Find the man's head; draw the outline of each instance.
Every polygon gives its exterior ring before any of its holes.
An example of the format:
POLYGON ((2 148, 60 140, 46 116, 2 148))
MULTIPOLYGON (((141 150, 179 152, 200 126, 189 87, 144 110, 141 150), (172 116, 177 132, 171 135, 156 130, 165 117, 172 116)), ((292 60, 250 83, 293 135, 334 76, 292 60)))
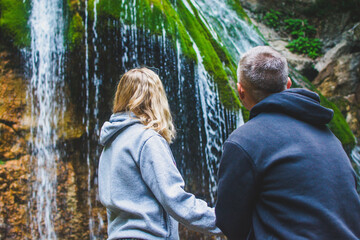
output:
POLYGON ((270 47, 266 46, 259 46, 251 49, 243 55, 239 63, 237 72, 238 84, 238 89, 241 101, 245 107, 249 110, 256 104, 271 94, 283 91, 291 86, 291 82, 288 76, 288 67, 286 58, 270 47))

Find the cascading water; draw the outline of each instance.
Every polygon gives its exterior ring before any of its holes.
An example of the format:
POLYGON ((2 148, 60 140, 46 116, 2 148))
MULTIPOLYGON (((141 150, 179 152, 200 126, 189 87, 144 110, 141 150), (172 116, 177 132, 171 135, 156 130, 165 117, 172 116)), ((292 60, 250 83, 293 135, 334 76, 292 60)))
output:
POLYGON ((88 1, 86 0, 85 3, 85 66, 86 96, 84 124, 86 124, 87 146, 86 158, 87 168, 87 188, 88 196, 87 200, 89 221, 89 235, 90 239, 97 239, 98 234, 103 226, 103 217, 98 212, 97 218, 100 226, 96 226, 95 220, 92 213, 93 211, 93 192, 95 189, 95 198, 98 202, 97 185, 97 161, 91 158, 97 159, 100 153, 99 148, 96 148, 94 155, 91 150, 93 141, 98 139, 100 134, 99 130, 99 94, 100 94, 99 90, 101 83, 101 76, 98 75, 98 69, 99 53, 97 49, 97 40, 98 36, 96 28, 97 22, 97 5, 99 1, 95 0, 93 3, 93 15, 94 19, 92 29, 93 38, 89 41, 89 20, 88 1), (94 56, 90 60, 89 53, 89 42, 91 43, 94 56), (93 68, 93 74, 90 75, 90 64, 93 68), (91 87, 95 88, 93 95, 90 89, 91 87), (93 106, 90 105, 92 101, 93 97, 93 106), (91 123, 92 119, 94 123, 91 123))
MULTIPOLYGON (((219 158, 221 154, 223 142, 226 134, 225 129, 226 122, 225 115, 225 109, 220 103, 220 102, 216 86, 211 78, 207 73, 201 60, 200 60, 197 66, 195 77, 197 79, 195 87, 196 89, 196 95, 198 102, 199 109, 197 118, 203 120, 198 122, 199 124, 199 131, 205 133, 200 136, 200 140, 201 146, 204 150, 204 154, 200 156, 203 158, 199 159, 204 163, 204 167, 209 173, 208 178, 209 186, 204 186, 204 188, 209 188, 210 199, 212 204, 215 204, 215 199, 217 188, 216 178, 219 158)), ((193 45, 199 60, 201 58, 200 52, 196 45, 193 45)), ((206 182, 204 178, 203 174, 203 182, 206 182)))
MULTIPOLYGON (((240 17, 235 7, 229 1, 211 0, 178 0, 164 1, 156 7, 157 1, 143 1, 137 0, 127 1, 83 0, 73 9, 62 10, 65 1, 55 0, 33 0, 29 22, 31 29, 31 82, 29 86, 29 98, 32 103, 32 116, 34 125, 31 132, 31 146, 34 153, 32 159, 33 195, 29 204, 30 222, 33 239, 105 239, 105 210, 98 201, 97 188, 97 162, 101 149, 97 142, 101 124, 110 117, 112 98, 116 84, 123 73, 134 67, 148 66, 158 73, 164 84, 177 129, 177 140, 171 145, 178 167, 185 179, 187 190, 214 205, 216 197, 216 176, 223 143, 230 132, 243 122, 241 112, 225 109, 218 94, 223 86, 215 82, 205 55, 203 42, 196 38, 186 24, 186 11, 199 18, 191 21, 201 21, 214 39, 208 46, 213 47, 215 41, 221 46, 211 52, 216 58, 220 47, 226 48, 230 54, 235 66, 237 61, 247 49, 264 43, 253 27, 240 17), (67 24, 82 30, 81 46, 72 51, 69 43, 62 41, 69 36, 62 31, 67 29, 63 16, 69 16, 69 22, 75 13, 70 11, 77 11, 80 24, 67 24), (64 112, 68 112, 73 109, 71 120, 67 120, 70 125, 77 121, 80 134, 72 138, 58 140, 59 121, 64 118, 64 112), (142 22, 149 13, 165 6, 176 9, 165 13, 172 17, 173 24, 156 15, 152 15, 153 25, 142 22), (179 32, 172 30, 182 24, 187 26, 181 34, 188 35, 191 40, 189 44, 194 53, 190 58, 179 32), (149 3, 150 7, 142 13, 137 6, 149 3), (67 151, 60 156, 62 150, 67 151), (183 13, 176 15, 176 11, 183 13), (65 110, 65 98, 67 106, 65 110)), ((218 68, 228 69, 228 78, 233 65, 220 61, 218 68)), ((191 237, 183 232, 184 239, 208 239, 202 236, 191 237)))
POLYGON ((58 97, 62 95, 61 90, 63 87, 63 58, 64 54, 63 33, 63 10, 62 1, 54 0, 33 0, 31 14, 29 21, 31 29, 31 56, 30 63, 32 72, 31 81, 29 86, 28 97, 31 103, 31 115, 34 125, 31 129, 31 139, 30 143, 32 151, 31 165, 33 174, 32 193, 31 200, 29 204, 30 210, 30 219, 32 235, 36 238, 41 239, 58 239, 55 232, 54 223, 57 209, 56 204, 57 172, 57 162, 59 155, 56 145, 57 139, 58 122, 64 111, 63 99, 58 97))
MULTIPOLYGON (((89 55, 88 32, 88 2, 89 1, 85 0, 85 57, 85 66, 86 96, 86 107, 85 111, 86 113, 84 117, 84 122, 86 125, 87 144, 87 148, 86 161, 88 170, 87 179, 88 193, 91 197, 91 159, 90 161, 91 156, 90 151, 91 146, 90 127, 91 129, 90 122, 91 118, 90 107, 90 87, 89 64, 89 55)), ((92 215, 92 199, 88 196, 87 200, 89 219, 89 231, 90 239, 94 239, 94 225, 92 215)))
POLYGON ((236 10, 236 4, 239 4, 228 0, 223 1, 219 0, 190 0, 192 3, 198 10, 204 18, 214 30, 217 34, 214 38, 224 43, 230 54, 235 62, 239 61, 241 55, 254 46, 264 45, 264 42, 256 31, 254 27, 243 19, 236 10))

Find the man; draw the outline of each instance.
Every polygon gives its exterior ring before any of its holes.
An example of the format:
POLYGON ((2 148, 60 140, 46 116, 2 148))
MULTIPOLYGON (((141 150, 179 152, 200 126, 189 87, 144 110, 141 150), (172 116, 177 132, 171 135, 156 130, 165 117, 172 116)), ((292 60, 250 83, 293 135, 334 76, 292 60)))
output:
POLYGON ((218 199, 215 209, 217 220, 217 225, 230 240, 251 239, 290 239, 343 240, 360 239, 360 200, 356 190, 355 175, 348 158, 339 141, 325 125, 333 118, 333 111, 319 105, 319 95, 304 89, 290 89, 291 81, 288 77, 288 69, 286 59, 270 47, 260 46, 249 50, 240 60, 238 70, 238 93, 243 104, 250 112, 250 120, 232 133, 225 143, 219 171, 218 199))

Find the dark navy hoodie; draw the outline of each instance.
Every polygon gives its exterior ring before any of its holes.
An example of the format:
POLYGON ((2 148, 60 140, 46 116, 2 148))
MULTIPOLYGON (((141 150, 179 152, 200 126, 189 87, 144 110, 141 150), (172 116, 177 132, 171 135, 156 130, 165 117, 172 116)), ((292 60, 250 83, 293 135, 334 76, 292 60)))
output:
POLYGON ((356 188, 355 175, 350 162, 339 141, 326 126, 334 116, 332 110, 322 107, 319 103, 319 95, 304 89, 290 89, 269 96, 253 107, 250 113, 250 120, 231 134, 225 143, 219 171, 218 199, 215 209, 217 220, 217 225, 230 240, 245 239, 290 239, 343 240, 360 239, 360 200, 356 188))

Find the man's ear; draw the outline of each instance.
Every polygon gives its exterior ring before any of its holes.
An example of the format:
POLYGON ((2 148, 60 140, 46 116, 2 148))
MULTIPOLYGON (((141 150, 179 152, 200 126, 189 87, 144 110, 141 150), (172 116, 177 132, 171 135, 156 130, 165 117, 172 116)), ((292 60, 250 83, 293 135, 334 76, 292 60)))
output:
POLYGON ((291 87, 292 83, 291 79, 290 78, 289 76, 288 79, 286 86, 286 89, 289 89, 291 87))
POLYGON ((240 98, 240 99, 244 99, 245 95, 244 96, 244 91, 243 87, 242 87, 240 82, 237 83, 237 88, 240 98))

